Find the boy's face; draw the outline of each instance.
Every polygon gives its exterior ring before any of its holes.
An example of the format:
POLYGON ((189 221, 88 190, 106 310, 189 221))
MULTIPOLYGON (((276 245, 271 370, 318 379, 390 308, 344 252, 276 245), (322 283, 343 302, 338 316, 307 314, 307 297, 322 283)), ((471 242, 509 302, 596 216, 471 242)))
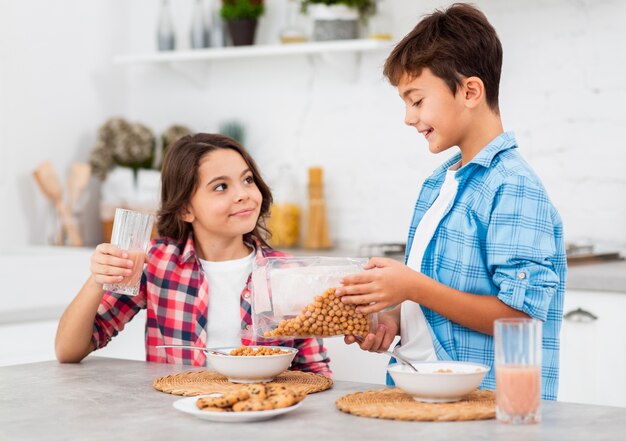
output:
POLYGON ((429 68, 424 68, 419 76, 413 77, 406 74, 401 78, 398 84, 398 92, 406 107, 405 118, 405 123, 416 128, 419 133, 425 136, 431 152, 436 153, 442 152, 454 146, 462 144, 462 134, 464 134, 468 119, 468 114, 462 98, 463 94, 458 91, 454 96, 447 84, 440 78, 434 75, 429 68))

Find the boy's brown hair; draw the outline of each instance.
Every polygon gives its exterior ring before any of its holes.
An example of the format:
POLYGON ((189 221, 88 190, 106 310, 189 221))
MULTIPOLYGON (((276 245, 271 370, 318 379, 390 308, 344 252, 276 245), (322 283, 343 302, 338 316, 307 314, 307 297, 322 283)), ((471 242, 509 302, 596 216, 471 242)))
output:
POLYGON ((475 76, 484 82, 487 103, 494 112, 499 113, 498 100, 502 61, 502 46, 495 30, 481 11, 471 5, 463 3, 456 3, 445 10, 438 10, 422 19, 396 46, 386 60, 383 73, 395 87, 405 73, 414 78, 425 68, 429 68, 433 74, 445 81, 454 95, 463 78, 475 76))
POLYGON ((254 161, 245 148, 231 138, 218 134, 197 133, 199 134, 184 136, 168 148, 164 160, 161 173, 161 204, 157 217, 157 229, 160 236, 172 237, 178 241, 185 241, 192 230, 191 224, 182 220, 182 216, 198 186, 198 170, 202 159, 208 154, 219 149, 230 149, 239 153, 248 166, 253 176, 254 181, 262 196, 262 202, 259 217, 253 231, 244 235, 244 241, 251 242, 251 236, 255 236, 264 246, 268 246, 265 240, 270 235, 265 225, 265 221, 272 202, 271 190, 262 178, 254 161))

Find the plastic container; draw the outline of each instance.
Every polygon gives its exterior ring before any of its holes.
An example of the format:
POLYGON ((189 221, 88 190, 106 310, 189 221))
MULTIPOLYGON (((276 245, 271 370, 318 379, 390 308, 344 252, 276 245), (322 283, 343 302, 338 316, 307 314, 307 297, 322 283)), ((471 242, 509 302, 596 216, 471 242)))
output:
POLYGON ((377 314, 363 315, 355 311, 356 306, 343 304, 340 299, 334 295, 334 290, 340 285, 339 280, 346 275, 362 272, 367 259, 320 257, 272 257, 259 260, 253 264, 251 305, 253 332, 257 338, 284 339, 307 337, 328 337, 352 334, 364 337, 377 328, 377 314))

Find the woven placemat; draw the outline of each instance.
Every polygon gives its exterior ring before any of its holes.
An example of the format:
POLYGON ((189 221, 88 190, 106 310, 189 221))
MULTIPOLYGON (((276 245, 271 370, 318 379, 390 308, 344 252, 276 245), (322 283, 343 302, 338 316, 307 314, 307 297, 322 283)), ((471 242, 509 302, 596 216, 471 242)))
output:
MULTIPOLYGON (((158 378, 153 382, 153 387, 160 391, 176 395, 191 396, 212 393, 224 393, 236 390, 245 386, 229 382, 226 377, 216 372, 203 370, 201 371, 190 371, 166 376, 158 378)), ((279 384, 287 386, 295 392, 309 394, 326 390, 332 387, 333 383, 332 380, 322 375, 308 372, 292 371, 286 371, 275 378, 273 381, 265 384, 279 384)))
POLYGON ((493 391, 483 390, 476 390, 460 401, 451 403, 426 403, 416 401, 409 395, 397 388, 390 389, 374 390, 345 395, 336 400, 336 404, 339 410, 355 415, 376 418, 412 421, 461 421, 491 419, 495 417, 495 395, 493 391))

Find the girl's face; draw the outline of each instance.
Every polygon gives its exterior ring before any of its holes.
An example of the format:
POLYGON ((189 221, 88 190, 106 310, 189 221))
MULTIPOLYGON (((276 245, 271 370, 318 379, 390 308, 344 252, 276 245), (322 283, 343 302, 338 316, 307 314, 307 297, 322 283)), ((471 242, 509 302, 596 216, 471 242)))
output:
POLYGON ((201 160, 198 170, 198 186, 191 198, 187 211, 181 218, 185 221, 191 223, 196 236, 207 240, 216 239, 231 239, 251 232, 255 227, 261 210, 262 196, 254 180, 252 172, 240 154, 232 149, 218 149, 204 156, 201 160))
POLYGON ((463 94, 459 90, 455 96, 444 81, 432 73, 429 68, 424 68, 419 76, 415 77, 404 75, 398 83, 398 91, 406 106, 405 123, 416 128, 418 132, 426 137, 431 153, 438 153, 446 150, 455 145, 459 146, 463 143, 462 135, 465 131, 468 116, 463 100, 463 94))

